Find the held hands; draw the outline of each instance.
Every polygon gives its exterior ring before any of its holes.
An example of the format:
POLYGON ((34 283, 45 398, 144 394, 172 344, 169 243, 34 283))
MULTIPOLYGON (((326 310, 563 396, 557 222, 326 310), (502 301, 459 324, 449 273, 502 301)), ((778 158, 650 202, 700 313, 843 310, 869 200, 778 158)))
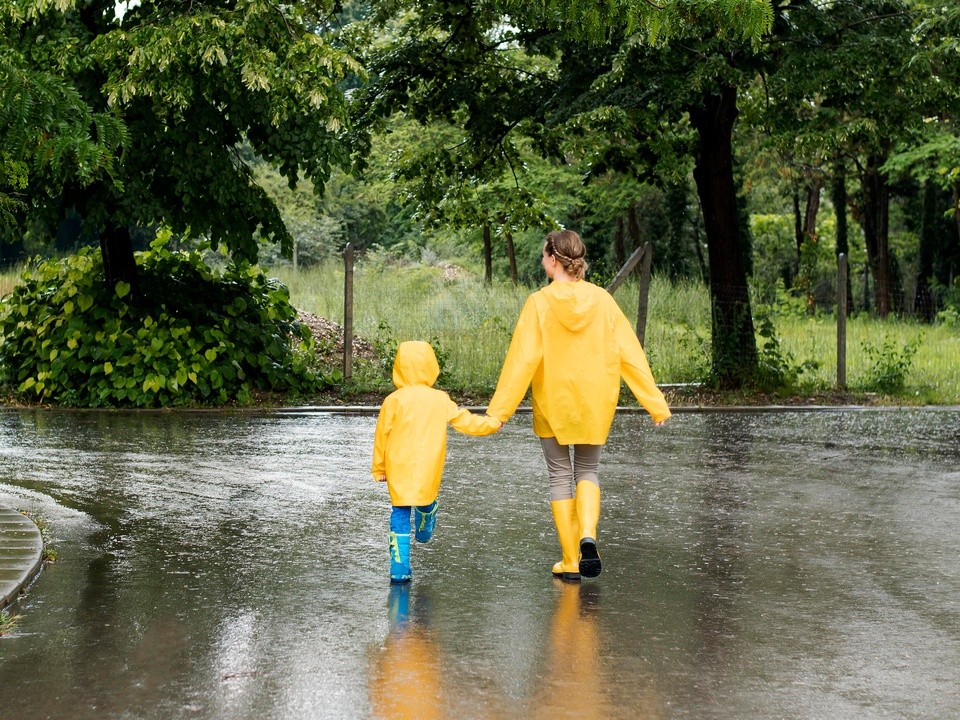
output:
POLYGON ((486 413, 485 417, 495 420, 498 424, 497 429, 491 434, 496 434, 500 432, 505 424, 505 423, 494 416, 487 414, 486 413))
POLYGON ((380 473, 376 475, 375 475, 374 479, 378 482, 385 482, 387 478, 386 477, 385 473, 380 473))

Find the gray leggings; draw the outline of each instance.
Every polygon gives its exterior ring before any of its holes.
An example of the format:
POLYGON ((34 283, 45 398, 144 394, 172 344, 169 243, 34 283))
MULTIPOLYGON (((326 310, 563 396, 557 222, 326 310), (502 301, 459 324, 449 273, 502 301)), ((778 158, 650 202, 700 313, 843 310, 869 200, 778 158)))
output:
POLYGON ((551 502, 575 498, 576 484, 582 480, 589 480, 599 486, 598 470, 602 445, 573 444, 573 457, 571 462, 570 446, 559 444, 554 437, 540 438, 549 476, 551 502))

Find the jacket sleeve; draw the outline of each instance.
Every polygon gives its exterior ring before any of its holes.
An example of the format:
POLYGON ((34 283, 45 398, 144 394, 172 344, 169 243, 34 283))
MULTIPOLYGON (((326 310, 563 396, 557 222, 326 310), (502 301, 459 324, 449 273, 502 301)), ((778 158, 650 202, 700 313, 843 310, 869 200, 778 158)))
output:
POLYGON ((500 428, 502 423, 497 418, 486 415, 475 414, 464 408, 460 408, 451 400, 449 422, 455 430, 464 434, 475 436, 483 436, 495 433, 500 428))
POLYGON ((621 362, 619 371, 633 394, 651 416, 654 422, 660 422, 669 418, 672 414, 662 393, 656 385, 644 351, 634 331, 629 322, 617 306, 614 310, 615 336, 620 352, 621 362))
POLYGON ((375 433, 373 457, 371 472, 374 480, 379 480, 381 476, 385 476, 386 472, 385 457, 385 450, 392 423, 392 411, 388 400, 387 399, 381 407, 378 417, 375 433))
POLYGON ((524 396, 543 358, 543 344, 535 299, 532 294, 527 300, 517 321, 510 344, 499 378, 496 390, 486 413, 504 422, 510 419, 524 396))

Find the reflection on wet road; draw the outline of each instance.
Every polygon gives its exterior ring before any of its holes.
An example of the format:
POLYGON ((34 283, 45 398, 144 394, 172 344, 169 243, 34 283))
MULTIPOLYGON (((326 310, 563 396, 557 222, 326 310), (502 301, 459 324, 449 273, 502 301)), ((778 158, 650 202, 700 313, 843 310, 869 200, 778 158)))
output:
POLYGON ((490 439, 451 434, 436 537, 412 550, 414 582, 404 589, 388 586, 386 489, 368 479, 375 416, 323 413, 108 413, 7 411, 0 415, 0 502, 45 516, 59 553, 21 602, 16 633, 0 640, 0 716, 5 720, 44 718, 563 718, 960 718, 960 413, 913 411, 676 415, 667 427, 657 430, 641 415, 620 415, 602 459, 603 507, 599 531, 605 571, 595 581, 566 586, 549 576, 559 551, 552 529, 543 462, 525 415, 490 439))

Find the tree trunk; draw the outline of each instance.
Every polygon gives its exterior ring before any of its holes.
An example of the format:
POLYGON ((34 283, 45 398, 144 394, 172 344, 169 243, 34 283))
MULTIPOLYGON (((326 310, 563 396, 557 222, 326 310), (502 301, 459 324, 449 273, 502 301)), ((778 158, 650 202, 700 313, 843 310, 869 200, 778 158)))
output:
POLYGON ((954 217, 957 230, 957 252, 952 254, 946 285, 952 288, 955 275, 955 259, 960 253, 960 185, 955 181, 952 185, 954 217))
POLYGON ((674 281, 689 276, 689 260, 688 245, 685 241, 685 234, 687 219, 687 209, 689 188, 686 182, 680 183, 671 183, 667 186, 665 194, 668 228, 665 245, 665 252, 658 253, 662 258, 661 265, 666 267, 669 278, 674 281))
POLYGON ((485 223, 482 228, 483 238, 483 248, 485 272, 485 283, 492 284, 492 244, 490 227, 488 223, 485 223))
MULTIPOLYGON (((836 255, 845 254, 849 258, 848 227, 847 220, 847 205, 846 172, 842 162, 837 162, 834 167, 834 173, 831 197, 834 207, 835 217, 836 255)), ((848 272, 846 286, 847 312, 848 316, 853 308, 852 297, 852 287, 850 277, 850 272, 848 272)))
POLYGON ((869 280, 870 276, 869 265, 865 265, 862 274, 862 306, 863 310, 868 312, 871 306, 870 285, 869 280))
POLYGON ((861 178, 864 198, 862 220, 869 267, 874 278, 874 288, 875 306, 879 317, 886 318, 890 311, 890 274, 888 246, 889 190, 886 176, 879 170, 883 163, 883 158, 871 155, 861 178))
POLYGON ((703 282, 709 285, 710 280, 709 275, 709 267, 703 255, 702 245, 700 232, 703 209, 701 204, 698 213, 695 213, 693 220, 693 239, 697 265, 700 271, 701 278, 703 282))
POLYGON ((518 271, 515 251, 515 247, 512 234, 509 230, 506 230, 505 236, 512 283, 516 286, 519 282, 518 277, 518 271))
MULTIPOLYGON (((810 245, 816 245, 818 241, 816 226, 821 199, 822 183, 818 180, 812 180, 806 190, 806 201, 803 219, 802 238, 803 246, 810 245)), ((800 259, 801 263, 800 270, 804 292, 806 296, 807 310, 809 314, 813 314, 815 310, 815 301, 813 290, 815 279, 815 259, 813 263, 805 261, 801 247, 800 259)))
POLYGON ((930 283, 934 274, 933 262, 936 251, 937 225, 937 189, 933 183, 928 180, 924 186, 921 225, 919 239, 915 297, 913 310, 917 317, 926 322, 932 322, 934 309, 930 283))
POLYGON ((795 263, 792 274, 795 279, 801 273, 801 258, 803 239, 803 217, 801 211, 800 195, 798 190, 794 189, 792 193, 792 201, 794 220, 795 258, 795 263))
POLYGON ((818 237, 816 230, 816 224, 821 202, 821 195, 822 185, 818 180, 810 183, 807 188, 807 196, 804 217, 803 240, 806 242, 813 240, 815 243, 818 237))
POLYGON ((690 109, 691 120, 698 134, 698 146, 694 175, 703 211, 708 250, 712 315, 712 363, 714 379, 721 387, 732 388, 743 386, 755 376, 758 363, 756 340, 753 325, 739 222, 733 160, 732 134, 737 115, 737 89, 723 86, 717 93, 704 93, 702 105, 690 109))
POLYGON ((100 234, 99 240, 104 269, 105 280, 109 288, 115 288, 116 284, 122 281, 130 286, 130 299, 135 299, 139 293, 138 277, 131 236, 128 227, 107 226, 100 234))

